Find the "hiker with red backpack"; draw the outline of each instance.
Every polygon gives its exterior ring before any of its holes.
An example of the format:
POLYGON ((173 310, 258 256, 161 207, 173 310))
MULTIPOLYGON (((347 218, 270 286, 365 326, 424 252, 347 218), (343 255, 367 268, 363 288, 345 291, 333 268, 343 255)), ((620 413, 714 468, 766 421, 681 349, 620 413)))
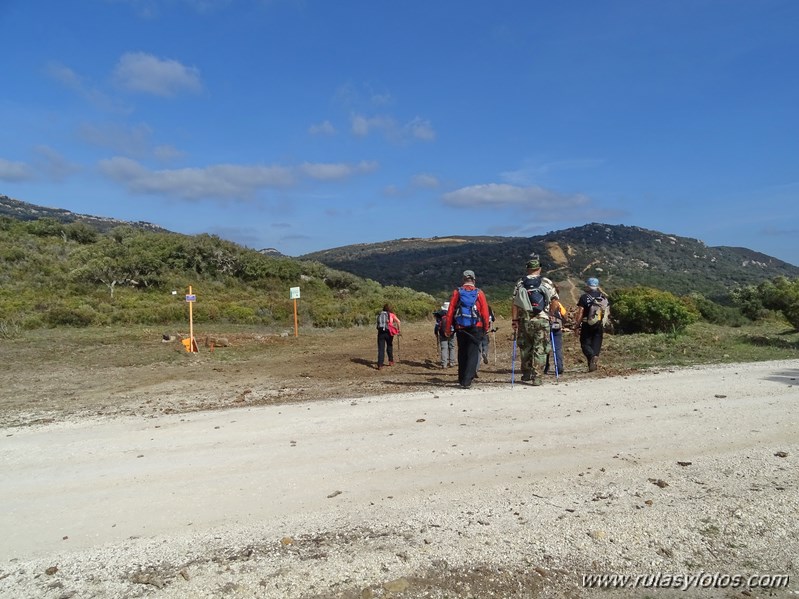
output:
POLYGON ((588 363, 588 372, 594 372, 597 368, 598 360, 602 347, 604 331, 604 324, 609 314, 609 303, 607 295, 600 288, 599 279, 592 277, 586 281, 586 289, 577 302, 577 312, 575 316, 575 332, 579 333, 580 347, 588 363))
POLYGON ((533 386, 543 385, 543 372, 548 354, 551 350, 550 329, 550 313, 552 301, 559 298, 553 282, 549 279, 541 275, 541 264, 538 256, 532 256, 526 264, 527 275, 518 281, 514 290, 511 312, 514 335, 517 340, 521 356, 522 382, 530 381, 533 386))
POLYGON ((400 321, 389 304, 384 304, 382 311, 378 314, 376 323, 377 333, 377 347, 378 351, 377 360, 377 369, 380 370, 385 366, 384 362, 386 354, 388 358, 388 366, 394 366, 393 338, 400 334, 400 321))
POLYGON ((453 326, 458 346, 458 383, 462 388, 467 389, 471 387, 472 382, 476 375, 480 357, 483 337, 488 334, 490 323, 488 305, 484 292, 475 286, 475 273, 471 270, 465 270, 463 274, 461 286, 453 291, 446 316, 442 319, 445 334, 449 337, 453 326))

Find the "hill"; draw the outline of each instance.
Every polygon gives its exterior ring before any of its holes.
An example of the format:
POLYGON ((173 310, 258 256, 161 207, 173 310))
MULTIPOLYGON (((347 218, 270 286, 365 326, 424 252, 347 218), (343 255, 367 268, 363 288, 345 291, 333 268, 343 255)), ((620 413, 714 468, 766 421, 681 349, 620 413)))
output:
POLYGON ((388 301, 410 319, 429 314, 436 300, 426 294, 397 287, 385 288, 379 284, 313 261, 286 257, 273 250, 255 251, 208 234, 189 236, 167 231, 145 223, 133 223, 74 214, 68 211, 41 208, 2 196, 0 220, 0 338, 9 337, 24 329, 63 325, 84 326, 139 323, 157 325, 187 321, 184 296, 190 286, 197 299, 194 315, 196 322, 238 323, 280 327, 292 326, 296 307, 300 326, 335 327, 372 323, 381 306, 388 301), (301 301, 293 305, 289 289, 301 287, 301 301))
POLYGON ((64 224, 77 223, 85 223, 100 232, 106 232, 115 227, 124 225, 143 230, 157 232, 166 232, 167 230, 148 222, 142 221, 129 222, 110 218, 79 214, 63 209, 39 206, 11 198, 0 194, 0 215, 21 221, 32 221, 44 218, 49 218, 64 224))
POLYGON ((758 283, 778 276, 799 277, 798 267, 750 249, 735 247, 709 247, 702 241, 632 226, 593 223, 532 237, 460 237, 408 238, 380 243, 351 245, 308 254, 301 256, 384 284, 409 287, 444 298, 460 280, 460 274, 466 267, 476 271, 479 285, 496 294, 510 294, 513 284, 524 271, 524 264, 531 253, 540 254, 545 274, 561 285, 562 292, 574 294, 588 276, 599 276, 605 289, 643 285, 683 294, 697 292, 715 300, 724 299, 732 288, 758 283))

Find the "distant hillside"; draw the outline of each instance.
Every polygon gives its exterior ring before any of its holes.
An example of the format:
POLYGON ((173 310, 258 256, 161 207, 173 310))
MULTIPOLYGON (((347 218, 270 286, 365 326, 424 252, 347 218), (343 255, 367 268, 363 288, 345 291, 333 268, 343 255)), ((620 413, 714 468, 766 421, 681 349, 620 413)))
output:
POLYGON ((383 303, 390 302, 404 316, 412 319, 428 316, 437 302, 432 296, 409 289, 389 288, 316 262, 282 256, 274 249, 255 251, 212 235, 182 235, 148 225, 74 214, 64 210, 42 208, 2 196, 0 224, 0 339, 15 335, 23 330, 51 326, 91 326, 115 324, 185 325, 187 305, 183 298, 190 287, 197 298, 192 318, 198 323, 231 323, 290 328, 297 313, 300 326, 333 327, 372 324, 383 303), (292 301, 290 289, 301 287, 301 301, 292 301))
POLYGON ((630 226, 593 223, 533 237, 454 237, 402 239, 380 243, 351 245, 301 256, 384 284, 409 287, 443 297, 458 283, 463 270, 468 267, 476 272, 479 285, 496 294, 509 295, 513 284, 524 271, 524 264, 531 253, 540 254, 545 274, 560 284, 564 294, 575 296, 587 276, 598 276, 606 290, 639 284, 683 294, 696 291, 712 299, 723 299, 735 287, 756 283, 778 276, 799 277, 798 267, 750 249, 734 247, 710 247, 698 240, 630 226))
POLYGON ((42 218, 51 218, 65 224, 76 222, 83 222, 104 233, 115 227, 124 225, 138 229, 156 232, 166 232, 167 230, 148 222, 140 221, 131 222, 108 218, 74 213, 64 209, 43 207, 14 199, 4 195, 0 195, 0 215, 24 221, 30 221, 42 218))

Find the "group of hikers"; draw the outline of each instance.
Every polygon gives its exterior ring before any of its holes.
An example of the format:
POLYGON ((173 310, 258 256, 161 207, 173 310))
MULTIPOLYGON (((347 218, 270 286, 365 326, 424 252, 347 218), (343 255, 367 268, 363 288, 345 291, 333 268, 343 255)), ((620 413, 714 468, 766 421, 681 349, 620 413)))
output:
MULTIPOLYGON (((516 351, 518 346, 521 368, 521 381, 537 386, 543 385, 543 376, 552 371, 556 374, 563 372, 563 333, 568 323, 568 313, 560 300, 558 287, 549 278, 542 276, 540 259, 534 255, 526 263, 526 275, 518 280, 514 288, 511 315, 514 344, 512 370, 515 376, 516 351)), ((484 292, 476 286, 476 276, 472 270, 464 270, 461 285, 453 291, 451 298, 432 314, 437 318, 434 333, 439 344, 441 368, 458 367, 458 384, 467 390, 478 375, 480 362, 488 363, 489 333, 496 331, 493 312, 484 292)), ((604 322, 607 318, 609 306, 608 297, 600 288, 599 279, 591 277, 577 303, 577 309, 574 319, 574 331, 578 332, 581 350, 586 359, 589 372, 596 371, 603 340, 604 322)), ((399 333, 400 321, 387 303, 377 317, 378 351, 377 368, 382 369, 387 364, 394 365, 393 337, 399 333)))

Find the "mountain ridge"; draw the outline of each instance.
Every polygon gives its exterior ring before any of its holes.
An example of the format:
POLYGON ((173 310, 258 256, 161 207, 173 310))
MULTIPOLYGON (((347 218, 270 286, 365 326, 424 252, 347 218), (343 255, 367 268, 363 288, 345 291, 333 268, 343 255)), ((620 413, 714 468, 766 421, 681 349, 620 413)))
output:
MULTIPOLYGON (((509 295, 516 280, 525 272, 524 265, 531 254, 540 255, 545 275, 554 280, 567 296, 577 297, 587 276, 598 276, 606 289, 642 285, 684 294, 697 292, 716 300, 724 300, 734 288, 758 283, 778 276, 799 277, 799 267, 749 248, 732 246, 708 246, 701 240, 634 226, 591 223, 530 237, 472 236, 409 237, 373 243, 357 243, 314 252, 287 259, 318 262, 326 266, 386 285, 409 288, 443 298, 459 283, 462 271, 468 267, 477 273, 479 285, 497 295, 509 295)), ((124 225, 155 232, 170 232, 147 221, 132 222, 75 213, 63 209, 42 207, 0 194, 0 215, 21 220, 51 218, 63 223, 83 222, 103 232, 124 225)), ((258 250, 263 256, 284 257, 275 247, 258 250)))

